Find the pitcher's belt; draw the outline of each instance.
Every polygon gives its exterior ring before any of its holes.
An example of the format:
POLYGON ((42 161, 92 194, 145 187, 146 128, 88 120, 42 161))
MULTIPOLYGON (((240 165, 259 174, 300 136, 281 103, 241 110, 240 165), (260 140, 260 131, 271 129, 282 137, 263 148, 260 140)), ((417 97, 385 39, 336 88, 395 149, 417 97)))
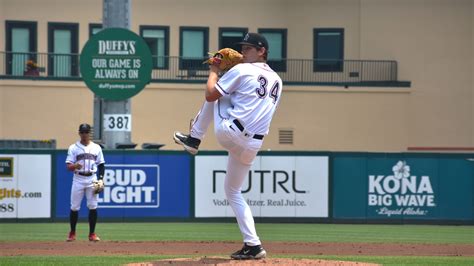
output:
MULTIPOLYGON (((241 132, 243 132, 245 128, 243 126, 237 119, 234 119, 233 122, 241 132)), ((264 136, 265 135, 255 134, 252 137, 255 139, 263 140, 264 136)))

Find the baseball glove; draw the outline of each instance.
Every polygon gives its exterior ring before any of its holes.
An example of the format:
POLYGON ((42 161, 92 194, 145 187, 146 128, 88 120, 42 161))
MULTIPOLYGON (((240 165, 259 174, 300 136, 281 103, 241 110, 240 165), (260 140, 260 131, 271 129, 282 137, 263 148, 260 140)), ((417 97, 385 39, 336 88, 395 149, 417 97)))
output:
POLYGON ((103 191, 104 189, 104 184, 103 180, 95 180, 97 181, 93 181, 93 189, 95 194, 97 194, 103 191))
POLYGON ((206 63, 210 65, 214 65, 218 66, 219 70, 226 71, 230 69, 234 66, 238 64, 243 62, 243 56, 237 51, 230 48, 223 48, 217 52, 213 54, 214 53, 209 53, 212 57, 202 63, 206 63))

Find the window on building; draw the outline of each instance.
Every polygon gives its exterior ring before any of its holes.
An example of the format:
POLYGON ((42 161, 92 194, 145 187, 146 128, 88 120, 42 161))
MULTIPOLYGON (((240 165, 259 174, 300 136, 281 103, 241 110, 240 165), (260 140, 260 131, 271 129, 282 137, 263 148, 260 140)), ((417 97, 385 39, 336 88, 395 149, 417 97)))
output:
POLYGON ((78 24, 70 23, 48 23, 48 46, 49 60, 48 75, 55 77, 65 77, 78 76, 78 28, 78 24))
POLYGON ((344 29, 338 28, 334 29, 314 29, 314 59, 313 65, 314 71, 323 72, 338 72, 343 71, 344 49, 344 29))
POLYGON ((89 38, 98 32, 102 30, 102 24, 95 23, 91 23, 90 25, 89 23, 89 38))
POLYGON ((21 21, 5 21, 6 35, 5 45, 6 49, 6 74, 11 75, 24 75, 26 68, 26 64, 28 60, 32 60, 39 65, 41 64, 37 60, 37 22, 21 21))
POLYGON ((278 72, 285 72, 287 63, 286 64, 287 50, 287 29, 259 29, 259 33, 263 35, 266 38, 269 45, 269 49, 267 61, 268 65, 274 70, 278 72))
POLYGON ((246 28, 219 28, 219 49, 226 48, 231 48, 235 50, 240 52, 241 50, 241 46, 236 43, 240 42, 248 31, 248 29, 246 28))
POLYGON ((204 64, 201 63, 209 57, 207 56, 209 49, 209 28, 199 27, 180 27, 180 69, 207 69, 208 67, 204 64))
POLYGON ((140 26, 140 34, 148 45, 152 55, 153 59, 153 67, 156 69, 168 69, 169 55, 169 27, 165 26, 140 26))

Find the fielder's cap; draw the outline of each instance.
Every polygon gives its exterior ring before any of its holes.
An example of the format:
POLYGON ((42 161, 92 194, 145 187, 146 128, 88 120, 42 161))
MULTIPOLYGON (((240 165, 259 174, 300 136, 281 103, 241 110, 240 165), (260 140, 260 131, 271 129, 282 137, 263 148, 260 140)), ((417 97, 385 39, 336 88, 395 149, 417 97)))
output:
POLYGON ((269 49, 267 40, 266 39, 263 35, 256 33, 247 33, 244 37, 242 41, 236 44, 245 45, 249 45, 254 46, 258 48, 264 47, 267 51, 269 49))
POLYGON ((79 128, 79 132, 82 133, 90 133, 91 131, 91 126, 89 124, 85 123, 84 123, 80 125, 79 128))

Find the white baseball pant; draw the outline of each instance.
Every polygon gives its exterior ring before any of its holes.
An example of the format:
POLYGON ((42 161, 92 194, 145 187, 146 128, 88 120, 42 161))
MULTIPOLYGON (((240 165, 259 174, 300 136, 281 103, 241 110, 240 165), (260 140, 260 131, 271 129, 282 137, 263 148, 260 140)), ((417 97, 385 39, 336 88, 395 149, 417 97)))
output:
POLYGON ((89 179, 85 182, 78 181, 74 177, 71 188, 71 210, 76 211, 80 210, 81 203, 84 196, 86 196, 87 204, 88 209, 92 210, 93 209, 97 209, 98 205, 98 194, 94 193, 92 182, 89 179))
POLYGON ((244 242, 251 246, 260 245, 261 242, 256 232, 254 220, 249 206, 243 197, 241 191, 242 186, 254 159, 262 144, 262 140, 255 139, 250 136, 245 136, 228 118, 227 110, 230 106, 230 100, 221 97, 218 101, 212 102, 205 102, 195 119, 190 132, 191 136, 202 140, 213 118, 214 118, 215 134, 220 144, 229 152, 226 177, 225 178, 224 187, 227 199, 236 217, 244 242))

